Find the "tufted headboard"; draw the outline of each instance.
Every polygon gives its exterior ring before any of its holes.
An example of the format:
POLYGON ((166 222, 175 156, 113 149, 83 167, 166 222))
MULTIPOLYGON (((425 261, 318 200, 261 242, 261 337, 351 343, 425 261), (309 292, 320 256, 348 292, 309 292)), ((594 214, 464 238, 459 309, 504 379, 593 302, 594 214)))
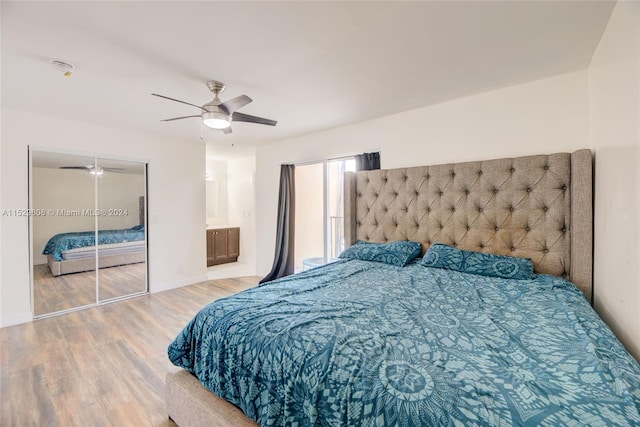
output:
POLYGON ((356 172, 346 172, 345 177, 345 233, 346 247, 358 240, 377 242, 408 240, 421 242, 425 251, 433 243, 442 243, 469 250, 532 258, 536 272, 565 277, 579 287, 591 302, 592 295, 592 155, 590 150, 585 149, 574 152, 428 166, 356 172))

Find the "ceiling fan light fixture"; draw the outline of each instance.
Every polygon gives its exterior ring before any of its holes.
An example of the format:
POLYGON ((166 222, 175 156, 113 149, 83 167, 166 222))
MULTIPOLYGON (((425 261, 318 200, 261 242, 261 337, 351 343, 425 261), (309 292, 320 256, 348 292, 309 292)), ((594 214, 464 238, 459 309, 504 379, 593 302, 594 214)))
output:
POLYGON ((253 123, 272 126, 276 126, 276 121, 246 114, 238 113, 237 110, 250 103, 252 99, 245 95, 237 96, 222 103, 218 95, 224 90, 225 86, 222 82, 213 80, 206 83, 208 87, 215 97, 209 102, 201 106, 162 95, 153 93, 151 95, 188 105, 199 109, 201 113, 192 115, 170 118, 161 121, 166 122, 191 118, 200 118, 202 124, 210 128, 218 130, 222 130, 225 135, 231 133, 231 122, 242 122, 253 123))
POLYGON ((231 124, 230 118, 227 114, 220 112, 206 112, 202 114, 203 124, 211 128, 216 129, 223 129, 228 128, 231 124))

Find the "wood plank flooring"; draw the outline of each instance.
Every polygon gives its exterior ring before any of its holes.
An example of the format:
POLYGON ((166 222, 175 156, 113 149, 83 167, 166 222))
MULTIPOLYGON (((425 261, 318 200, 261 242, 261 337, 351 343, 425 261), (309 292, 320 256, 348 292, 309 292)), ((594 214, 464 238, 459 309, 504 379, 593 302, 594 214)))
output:
POLYGON ((0 426, 120 426, 151 426, 162 427, 175 426, 166 416, 164 397, 165 372, 176 369, 167 358, 167 346, 199 309, 211 301, 254 286, 258 283, 259 277, 250 277, 215 280, 158 293, 151 294, 15 326, 0 329, 0 426))

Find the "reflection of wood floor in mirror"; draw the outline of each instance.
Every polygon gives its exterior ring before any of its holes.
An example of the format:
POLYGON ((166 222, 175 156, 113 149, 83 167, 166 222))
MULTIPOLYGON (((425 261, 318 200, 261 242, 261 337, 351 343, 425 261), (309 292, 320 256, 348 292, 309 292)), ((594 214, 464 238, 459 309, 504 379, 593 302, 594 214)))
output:
MULTIPOLYGON (((34 314, 37 316, 96 303, 96 272, 92 271, 63 275, 54 277, 51 273, 47 264, 34 265, 34 314)), ((99 297, 101 301, 112 298, 120 297, 145 290, 146 262, 121 266, 106 268, 99 270, 100 286, 100 292, 99 297)))

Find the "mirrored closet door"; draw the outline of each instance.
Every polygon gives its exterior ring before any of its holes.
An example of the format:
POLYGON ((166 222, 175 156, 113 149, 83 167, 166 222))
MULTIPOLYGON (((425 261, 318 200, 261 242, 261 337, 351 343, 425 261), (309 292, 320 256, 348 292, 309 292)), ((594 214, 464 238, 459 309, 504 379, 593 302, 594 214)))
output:
POLYGON ((146 163, 35 150, 31 150, 30 207, 31 211, 32 285, 34 316, 39 317, 115 300, 147 292, 146 163))

